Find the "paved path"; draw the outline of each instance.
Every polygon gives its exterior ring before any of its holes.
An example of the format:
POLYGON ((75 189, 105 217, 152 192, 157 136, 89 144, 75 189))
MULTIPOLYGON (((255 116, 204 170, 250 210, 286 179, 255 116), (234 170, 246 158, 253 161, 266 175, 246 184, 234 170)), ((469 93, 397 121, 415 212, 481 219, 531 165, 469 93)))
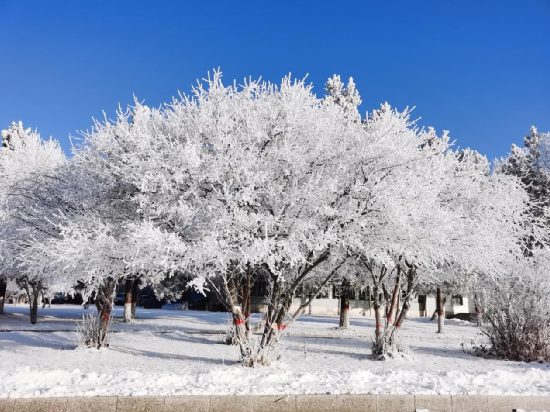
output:
POLYGON ((461 395, 452 396, 438 395, 311 395, 268 396, 258 395, 256 396, 189 396, 145 397, 36 398, 24 399, 0 399, 0 412, 114 412, 118 411, 131 412, 360 412, 414 412, 418 410, 428 410, 432 412, 512 412, 519 409, 527 411, 550 412, 550 397, 461 395))

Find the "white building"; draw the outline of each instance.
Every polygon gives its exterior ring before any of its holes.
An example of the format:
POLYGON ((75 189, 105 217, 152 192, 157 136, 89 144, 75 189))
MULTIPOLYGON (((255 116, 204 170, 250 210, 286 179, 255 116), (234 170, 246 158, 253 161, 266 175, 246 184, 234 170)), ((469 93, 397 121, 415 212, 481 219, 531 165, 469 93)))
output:
MULTIPOLYGON (((326 287, 326 290, 313 300, 310 306, 304 312, 316 315, 339 315, 340 307, 340 301, 337 295, 337 287, 326 287)), ((431 317, 436 309, 436 299, 435 295, 419 295, 411 299, 411 306, 408 312, 408 316, 415 317, 431 317)), ((368 287, 366 290, 355 289, 355 294, 350 300, 349 310, 351 316, 374 316, 373 302, 367 299, 367 294, 370 295, 368 287)), ((462 313, 475 313, 475 309, 473 299, 464 295, 449 295, 446 300, 445 309, 446 317, 462 313)), ((266 291, 260 284, 253 289, 251 299, 251 312, 256 313, 265 313, 267 309, 266 291)), ((294 300, 291 308, 291 312, 297 310, 299 306, 307 300, 307 296, 304 296, 301 289, 294 300)))

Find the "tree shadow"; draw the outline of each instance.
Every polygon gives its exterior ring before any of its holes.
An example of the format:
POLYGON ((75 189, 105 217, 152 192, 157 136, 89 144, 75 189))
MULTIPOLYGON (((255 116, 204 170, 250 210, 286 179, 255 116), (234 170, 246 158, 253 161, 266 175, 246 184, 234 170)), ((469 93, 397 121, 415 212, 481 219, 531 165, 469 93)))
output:
POLYGON ((239 364, 239 361, 235 360, 220 359, 203 357, 175 354, 164 353, 138 349, 131 348, 115 345, 111 345, 110 350, 121 353, 137 356, 144 356, 159 359, 171 361, 175 360, 190 361, 203 362, 221 365, 228 365, 239 364))
POLYGON ((43 347, 61 350, 73 350, 76 346, 75 340, 63 335, 74 334, 74 332, 51 333, 47 332, 42 333, 28 332, 8 332, 0 334, 0 341, 3 347, 17 346, 18 347, 24 346, 43 347), (55 339, 50 338, 55 335, 55 339))
MULTIPOLYGON (((195 336, 191 336, 183 333, 159 333, 156 335, 165 339, 184 343, 185 342, 212 345, 217 343, 217 341, 206 337, 195 336)), ((222 332, 218 335, 223 336, 222 332)))

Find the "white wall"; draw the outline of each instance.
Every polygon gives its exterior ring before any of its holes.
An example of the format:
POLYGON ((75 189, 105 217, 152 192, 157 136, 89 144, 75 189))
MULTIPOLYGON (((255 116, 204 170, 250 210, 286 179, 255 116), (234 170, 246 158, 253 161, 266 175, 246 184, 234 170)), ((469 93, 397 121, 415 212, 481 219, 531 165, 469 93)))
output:
MULTIPOLYGON (((340 302, 339 299, 329 298, 322 298, 320 299, 314 299, 311 304, 312 315, 339 315, 340 302)), ((433 295, 426 296, 425 310, 420 311, 420 305, 417 299, 412 299, 410 308, 408 312, 408 316, 413 317, 431 317, 436 308, 436 297, 433 295)), ((460 313, 474 313, 472 301, 467 296, 463 296, 463 305, 452 305, 452 300, 449 294, 445 307, 445 311, 447 316, 460 313)), ((367 300, 350 300, 350 316, 374 316, 374 309, 370 308, 367 300)), ((267 307, 262 298, 252 296, 251 309, 253 313, 266 313, 267 307)), ((290 312, 294 313, 305 299, 297 298, 293 301, 290 312)), ((309 307, 305 307, 304 315, 309 313, 309 307)))

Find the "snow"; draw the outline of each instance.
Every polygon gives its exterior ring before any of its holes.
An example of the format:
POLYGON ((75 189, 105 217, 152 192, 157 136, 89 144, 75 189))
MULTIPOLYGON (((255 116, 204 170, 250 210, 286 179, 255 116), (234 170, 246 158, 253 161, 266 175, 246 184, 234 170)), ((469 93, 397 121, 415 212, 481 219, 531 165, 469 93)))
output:
MULTIPOLYGON (((401 332, 411 351, 407 359, 376 361, 370 359, 370 343, 375 319, 367 317, 351 317, 351 329, 344 332, 337 330, 338 317, 303 315, 288 331, 288 335, 281 343, 281 358, 268 367, 249 369, 238 364, 238 347, 220 344, 228 324, 229 314, 178 310, 136 310, 139 319, 130 324, 121 323, 123 307, 114 308, 115 321, 109 349, 75 349, 75 322, 81 315, 94 310, 72 305, 52 305, 51 309, 39 309, 39 323, 33 326, 28 322, 28 306, 5 305, 6 314, 0 317, 0 397, 112 396, 211 394, 314 394, 318 393, 427 394, 461 394, 550 395, 550 363, 530 364, 475 357, 471 351, 472 345, 487 343, 476 327, 468 322, 447 320, 446 335, 436 335, 437 325, 426 318, 412 318, 405 321, 401 332)), ((259 321, 260 315, 253 315, 259 321)))

